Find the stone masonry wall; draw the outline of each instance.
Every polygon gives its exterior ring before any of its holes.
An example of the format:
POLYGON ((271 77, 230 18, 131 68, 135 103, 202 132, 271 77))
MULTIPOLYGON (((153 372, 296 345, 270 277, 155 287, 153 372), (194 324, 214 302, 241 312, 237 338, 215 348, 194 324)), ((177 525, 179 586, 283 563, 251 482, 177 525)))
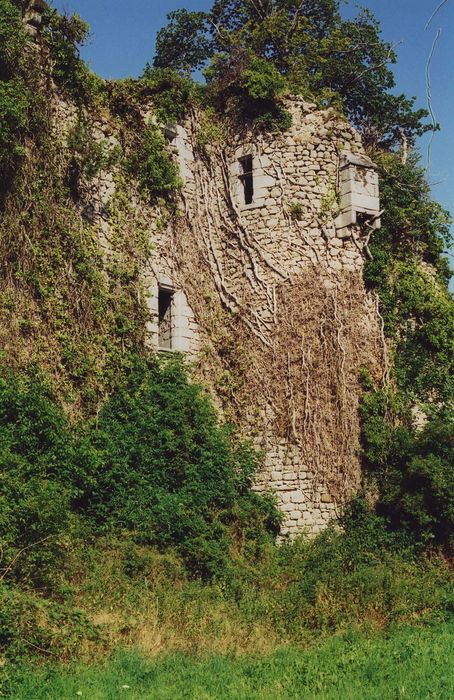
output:
MULTIPOLYGON (((284 518, 282 533, 292 536, 303 529, 314 533, 325 527, 359 486, 358 370, 362 365, 379 378, 384 361, 375 300, 367 295, 362 282, 362 268, 368 239, 379 222, 378 194, 373 164, 364 156, 359 135, 330 109, 322 113, 296 96, 287 103, 293 118, 292 128, 284 134, 256 135, 247 130, 230 134, 226 144, 199 147, 200 121, 195 113, 184 125, 166 129, 170 148, 180 165, 184 185, 179 198, 180 215, 164 224, 161 210, 145 203, 133 188, 129 194, 131 208, 138 223, 149 231, 152 253, 143 277, 148 290, 148 335, 150 347, 162 352, 183 351, 195 362, 195 373, 210 389, 226 419, 234 420, 264 453, 263 469, 257 477, 256 488, 275 490, 284 518), (160 294, 171 296, 172 346, 160 347, 160 294), (253 199, 246 205, 240 159, 252 155, 253 199)), ((115 167, 100 172, 82 194, 81 209, 97 229, 105 255, 109 255, 109 240, 112 234, 112 208, 119 180, 115 167)), ((91 124, 97 141, 113 148, 119 141, 116 124, 107 115, 91 124)), ((61 100, 56 102, 55 123, 63 143, 75 118, 75 109, 61 100)))
POLYGON ((214 146, 206 155, 197 151, 198 118, 186 125, 184 149, 180 147, 179 158, 186 177, 183 198, 185 218, 166 244, 176 257, 177 276, 197 317, 202 352, 201 373, 216 395, 223 394, 223 407, 264 452, 264 467, 257 479, 257 487, 275 490, 284 517, 283 534, 294 534, 304 528, 317 533, 339 510, 340 505, 358 489, 360 479, 358 402, 360 366, 379 378, 383 367, 383 348, 375 300, 367 295, 361 278, 366 244, 379 222, 378 180, 372 164, 364 154, 359 135, 331 110, 320 112, 299 98, 292 98, 287 105, 293 116, 292 130, 281 135, 232 134, 227 147, 214 146), (200 294, 216 298, 223 310, 217 322, 236 343, 233 354, 225 340, 217 338, 200 294), (252 155, 253 202, 245 204, 241 159, 252 155), (326 356, 327 376, 317 364, 317 347, 321 356, 326 356), (222 384, 227 373, 234 387, 226 396, 222 384), (305 417, 297 405, 292 417, 288 406, 306 403, 305 417), (332 348, 323 348, 322 335, 331 335, 332 348), (296 314, 293 327, 285 325, 289 312, 296 314), (310 366, 306 373, 298 374, 298 366, 306 361, 310 366), (317 406, 317 376, 320 380, 321 406, 317 406), (246 361, 231 360, 234 353, 248 357, 246 361), (293 378, 286 382, 287 363, 293 378))

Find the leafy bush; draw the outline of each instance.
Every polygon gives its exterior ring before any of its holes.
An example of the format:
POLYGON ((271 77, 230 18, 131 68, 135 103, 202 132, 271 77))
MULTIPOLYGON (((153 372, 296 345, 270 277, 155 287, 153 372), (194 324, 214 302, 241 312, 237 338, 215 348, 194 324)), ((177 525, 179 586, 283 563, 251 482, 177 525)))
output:
POLYGON ((127 166, 130 173, 137 177, 141 187, 150 197, 165 196, 172 192, 180 186, 180 180, 177 166, 166 149, 166 144, 164 136, 160 128, 151 123, 140 133, 128 158, 127 166))
POLYGON ((452 415, 448 410, 439 410, 419 432, 412 424, 411 415, 407 412, 406 421, 400 399, 383 390, 375 390, 370 386, 363 398, 361 409, 365 474, 378 488, 379 497, 377 505, 378 511, 384 515, 392 528, 405 532, 417 542, 427 545, 444 545, 449 551, 454 544, 454 474, 452 468, 454 457, 453 427, 454 423, 452 415))
POLYGON ((10 181, 20 161, 25 154, 22 138, 28 124, 29 93, 23 82, 17 79, 8 81, 0 81, 0 181, 1 179, 0 191, 4 191, 6 183, 10 181))
POLYGON ((157 118, 162 124, 169 125, 174 124, 182 120, 193 101, 198 100, 200 89, 189 77, 181 75, 171 68, 152 68, 147 65, 141 78, 141 82, 152 92, 154 110, 157 118))
POLYGON ((214 57, 212 62, 205 72, 208 82, 207 95, 210 101, 217 106, 218 111, 234 114, 239 122, 252 121, 258 127, 267 131, 283 131, 291 127, 291 114, 280 105, 280 99, 288 90, 288 83, 271 62, 255 55, 246 49, 235 52, 231 56, 223 54, 214 57))
POLYGON ((135 532, 140 541, 156 544, 163 548, 174 546, 183 556, 192 570, 203 576, 222 575, 227 562, 235 527, 247 539, 256 541, 265 536, 267 528, 272 531, 276 529, 278 519, 270 501, 251 491, 251 481, 258 459, 247 446, 232 447, 227 430, 218 426, 215 413, 207 397, 198 386, 190 384, 180 361, 169 361, 151 367, 139 366, 109 400, 98 417, 98 426, 94 436, 96 446, 103 456, 103 469, 97 476, 92 509, 97 524, 124 528, 135 532))
POLYGON ((287 84, 285 79, 279 72, 273 64, 259 57, 253 57, 243 72, 242 77, 242 85, 247 92, 253 99, 268 100, 273 100, 283 95, 287 88, 287 84))
POLYGON ((207 397, 198 386, 190 384, 183 365, 176 360, 163 365, 136 363, 135 368, 107 402, 89 431, 70 424, 44 383, 8 375, 0 381, 0 467, 4 476, 0 490, 0 541, 8 576, 46 585, 53 572, 57 574, 68 541, 81 525, 95 532, 129 530, 140 541, 166 548, 176 547, 194 574, 206 577, 223 575, 234 547, 243 539, 243 549, 253 553, 277 530, 278 516, 271 501, 251 491, 252 477, 258 458, 245 444, 233 448, 227 429, 218 427, 216 415, 207 397))
POLYGON ((72 513, 82 494, 86 494, 89 488, 91 467, 89 448, 70 425, 61 407, 56 403, 44 382, 29 377, 17 378, 9 373, 0 380, 0 468, 2 475, 0 490, 0 543, 3 557, 2 561, 3 577, 14 578, 40 586, 51 584, 54 578, 59 576, 59 564, 64 558, 67 541, 72 529, 72 513))
POLYGON ((247 113, 253 120, 256 127, 261 130, 273 133, 288 130, 292 124, 292 116, 288 111, 281 107, 271 104, 258 101, 252 105, 248 105, 247 109, 247 113))

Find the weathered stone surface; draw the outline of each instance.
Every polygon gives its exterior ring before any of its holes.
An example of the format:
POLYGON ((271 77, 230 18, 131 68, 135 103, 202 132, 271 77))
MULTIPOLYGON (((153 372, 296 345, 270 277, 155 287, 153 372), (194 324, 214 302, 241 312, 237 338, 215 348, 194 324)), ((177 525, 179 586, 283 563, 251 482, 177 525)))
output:
MULTIPOLYGON (((235 387, 255 379, 248 365, 252 337, 264 358, 281 331, 286 309, 280 306, 279 293, 294 288, 289 304, 296 307, 304 302, 297 293, 314 269, 334 316, 320 316, 319 338, 336 325, 334 360, 344 352, 357 368, 360 358, 349 358, 346 337, 357 334, 371 343, 360 363, 377 367, 379 326, 373 302, 361 285, 362 251, 367 232, 352 224, 336 229, 335 206, 326 206, 327 193, 338 199, 337 173, 341 164, 339 155, 346 146, 363 157, 360 138, 344 120, 339 120, 333 111, 317 112, 316 107, 297 97, 287 104, 293 116, 291 131, 284 135, 231 134, 225 147, 226 165, 214 145, 210 147, 210 165, 196 154, 197 123, 178 125, 169 147, 179 165, 184 185, 179 205, 180 215, 174 222, 157 206, 148 205, 139 197, 131 193, 131 202, 150 238, 151 253, 142 274, 148 297, 148 335, 151 349, 159 349, 159 289, 172 290, 172 347, 199 361, 199 375, 212 392, 221 413, 229 399, 216 393, 223 380, 235 387), (338 293, 347 278, 353 278, 362 295, 362 316, 355 326, 342 323, 338 314, 338 293), (239 364, 224 362, 232 331, 231 318, 236 325, 247 321, 247 334, 239 364), (246 204, 239 159, 251 155, 253 166, 253 201, 246 204)), ((293 537, 303 529, 314 535, 333 518, 346 495, 332 491, 327 479, 335 453, 337 434, 330 436, 334 446, 330 452, 311 430, 312 413, 308 415, 299 440, 292 434, 291 419, 285 428, 276 424, 278 408, 270 397, 264 399, 254 394, 239 420, 242 434, 251 437, 264 454, 264 465, 256 480, 256 488, 274 490, 285 519, 281 534, 293 537), (306 461, 306 442, 319 449, 318 463, 306 461)), ((91 182, 80 210, 90 210, 94 223, 98 225, 101 246, 108 258, 111 238, 117 235, 109 204, 116 196, 117 176, 114 166, 91 182)), ((349 172, 342 181, 346 183, 343 204, 350 207, 353 201, 376 207, 376 181, 372 175, 365 175, 363 190, 360 178, 349 172)), ((289 352, 289 364, 277 379, 266 361, 255 370, 261 382, 279 386, 288 403, 285 415, 292 417, 292 398, 287 381, 287 371, 294 370, 289 352)), ((55 129, 63 142, 78 118, 75 106, 58 99, 55 106, 55 129)), ((301 333, 304 354, 299 358, 297 374, 299 385, 312 380, 303 363, 315 371, 319 358, 312 355, 307 328, 292 328, 291 333, 301 333)), ((120 135, 115 120, 98 118, 93 128, 97 139, 111 149, 119 143, 120 135)), ((350 496, 359 485, 359 467, 356 446, 360 423, 353 421, 347 490, 350 496)), ((319 406, 322 417, 328 410, 335 425, 343 406, 338 396, 336 407, 319 406)), ((360 386, 348 399, 355 416, 360 386)), ((152 104, 142 105, 145 118, 154 118, 152 104)), ((271 352, 287 355, 287 348, 283 343, 271 352)), ((335 430, 327 419, 325 431, 335 430)), ((310 308, 312 288, 306 300, 310 308)))

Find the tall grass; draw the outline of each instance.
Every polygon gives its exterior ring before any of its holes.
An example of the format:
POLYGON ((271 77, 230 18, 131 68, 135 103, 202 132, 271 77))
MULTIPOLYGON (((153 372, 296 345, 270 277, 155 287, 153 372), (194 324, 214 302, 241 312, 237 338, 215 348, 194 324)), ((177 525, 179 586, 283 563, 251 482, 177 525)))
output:
POLYGON ((14 665, 31 655, 41 661, 100 660, 120 646, 134 646, 149 657, 178 652, 201 654, 270 654, 283 645, 304 646, 315 639, 352 630, 368 632, 387 630, 395 624, 413 624, 425 620, 447 621, 454 608, 454 587, 449 565, 441 558, 417 557, 413 554, 377 547, 373 554, 367 541, 363 550, 352 542, 352 535, 328 530, 312 542, 302 539, 290 546, 270 547, 254 565, 240 558, 225 578, 208 582, 190 577, 183 560, 171 552, 161 553, 147 546, 141 546, 126 538, 119 540, 103 539, 73 551, 64 574, 63 583, 50 600, 16 587, 0 588, 0 633, 5 661, 0 673, 7 676, 14 672, 14 665))
POLYGON ((71 700, 79 697, 91 700, 173 700, 182 698, 198 700, 293 700, 300 698, 319 700, 395 700, 399 698, 448 700, 454 697, 454 623, 418 628, 392 629, 389 633, 371 637, 353 633, 331 637, 316 646, 302 650, 294 648, 282 648, 267 656, 210 656, 198 659, 179 653, 151 661, 134 651, 120 652, 102 667, 73 666, 69 669, 56 668, 39 673, 28 670, 7 696, 13 700, 71 700))

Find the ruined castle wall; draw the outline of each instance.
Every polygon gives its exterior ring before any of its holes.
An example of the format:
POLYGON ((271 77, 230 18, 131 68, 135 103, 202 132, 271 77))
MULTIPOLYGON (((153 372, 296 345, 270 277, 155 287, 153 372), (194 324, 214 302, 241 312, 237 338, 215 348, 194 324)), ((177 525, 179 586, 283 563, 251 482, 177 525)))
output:
MULTIPOLYGON (((273 489, 284 516, 282 533, 292 535, 304 529, 317 533, 337 514, 341 505, 359 488, 359 371, 362 366, 379 379, 383 364, 382 342, 375 300, 366 293, 362 280, 365 249, 379 217, 373 166, 365 159, 358 134, 331 110, 321 112, 297 97, 288 103, 294 121, 290 130, 282 134, 231 133, 224 144, 200 145, 200 118, 195 114, 171 134, 169 146, 179 163, 184 184, 178 199, 179 214, 172 219, 160 207, 147 204, 134 189, 129 192, 130 225, 147 228, 152 249, 143 277, 149 301, 148 343, 159 352, 184 351, 194 363, 194 374, 208 386, 226 420, 233 421, 263 452, 263 466, 255 481, 258 489, 273 489), (245 202, 244 162, 249 157, 252 164, 253 194, 251 203, 245 202), (355 158, 361 169, 360 186, 355 189, 355 158), (166 317, 165 304, 171 304, 171 313, 166 317)), ((118 173, 114 167, 100 172, 83 193, 81 207, 97 229, 105 254, 109 256, 109 241, 114 234, 113 207, 118 193, 118 173)), ((120 138, 109 115, 92 124, 97 139, 113 147, 120 138)), ((56 120, 62 139, 75 111, 61 100, 56 107, 56 120)))
POLYGON ((197 148, 197 119, 186 125, 186 144, 179 154, 184 161, 185 177, 183 200, 185 216, 169 234, 167 249, 172 250, 177 279, 185 290, 198 322, 200 341, 200 373, 220 399, 223 409, 264 452, 264 467, 257 479, 257 487, 275 490, 284 518, 283 533, 294 534, 304 528, 312 532, 320 531, 359 486, 359 370, 364 367, 379 379, 383 365, 383 347, 375 301, 363 287, 362 274, 366 244, 379 222, 376 176, 371 163, 364 156, 359 135, 331 110, 318 113, 314 107, 295 97, 288 105, 294 121, 291 130, 281 135, 255 136, 248 132, 231 136, 229 145, 202 153, 197 148), (252 157, 253 202, 245 203, 243 164, 247 156, 252 157))

